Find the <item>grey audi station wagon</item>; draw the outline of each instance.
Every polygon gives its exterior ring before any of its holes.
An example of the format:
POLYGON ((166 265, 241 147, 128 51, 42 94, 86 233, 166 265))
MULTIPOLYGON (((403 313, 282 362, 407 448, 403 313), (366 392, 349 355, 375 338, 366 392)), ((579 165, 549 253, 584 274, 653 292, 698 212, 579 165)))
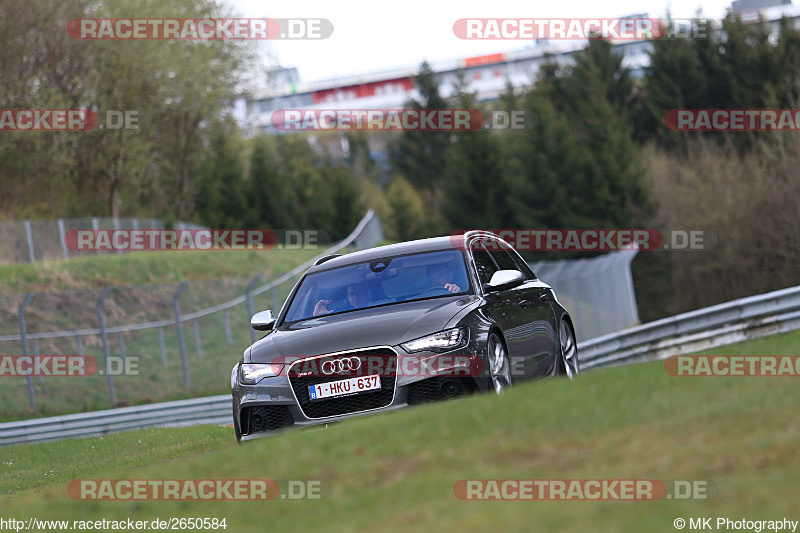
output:
POLYGON ((580 371, 574 325, 550 286, 539 280, 519 254, 496 234, 472 230, 464 234, 399 243, 347 254, 322 257, 299 279, 277 316, 269 310, 254 314, 250 326, 267 334, 247 349, 231 373, 234 427, 238 441, 255 438, 282 428, 333 422, 349 417, 483 391, 501 392, 521 380, 562 374, 572 377, 580 371))

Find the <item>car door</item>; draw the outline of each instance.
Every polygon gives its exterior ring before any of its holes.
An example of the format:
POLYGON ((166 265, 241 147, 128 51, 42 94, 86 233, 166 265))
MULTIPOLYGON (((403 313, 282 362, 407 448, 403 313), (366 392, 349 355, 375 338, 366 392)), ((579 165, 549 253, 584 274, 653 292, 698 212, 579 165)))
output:
POLYGON ((490 253, 500 269, 512 269, 522 271, 527 280, 521 285, 510 291, 509 298, 514 303, 513 325, 506 335, 514 338, 519 347, 520 359, 514 362, 514 370, 525 377, 537 377, 551 373, 558 354, 559 346, 554 314, 549 300, 551 292, 548 286, 536 279, 532 271, 513 250, 507 248, 501 241, 490 253))
MULTIPOLYGON (((518 292, 514 289, 485 293, 483 312, 488 320, 498 325, 504 334, 509 358, 513 370, 514 363, 525 358, 526 349, 520 338, 515 336, 514 331, 520 320, 519 307, 517 303, 518 292)), ((492 275, 501 269, 481 241, 471 244, 470 249, 476 268, 481 288, 491 280, 492 275)))

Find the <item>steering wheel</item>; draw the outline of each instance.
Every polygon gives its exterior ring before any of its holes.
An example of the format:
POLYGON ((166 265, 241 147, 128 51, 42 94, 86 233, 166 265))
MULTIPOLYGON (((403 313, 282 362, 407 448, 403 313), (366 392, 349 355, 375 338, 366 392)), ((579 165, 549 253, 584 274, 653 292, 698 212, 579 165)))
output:
POLYGON ((418 295, 420 297, 439 295, 450 294, 449 290, 443 287, 430 287, 418 295))

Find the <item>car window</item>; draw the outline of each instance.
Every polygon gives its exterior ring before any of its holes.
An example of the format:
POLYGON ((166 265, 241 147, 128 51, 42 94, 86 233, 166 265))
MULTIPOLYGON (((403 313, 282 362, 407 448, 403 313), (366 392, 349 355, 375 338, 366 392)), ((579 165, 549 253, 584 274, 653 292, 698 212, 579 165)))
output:
POLYGON ((493 274, 499 269, 496 263, 480 241, 472 245, 472 252, 479 278, 482 284, 489 283, 493 274))
POLYGON ((502 248, 507 252, 507 254, 511 259, 515 265, 515 268, 520 271, 525 275, 527 279, 532 280, 537 278, 534 273, 530 267, 520 255, 513 249, 501 244, 502 248))
POLYGON ((500 249, 498 250, 494 250, 490 252, 493 258, 501 270, 518 270, 518 266, 504 249, 500 249))
POLYGON ((293 322, 319 316, 335 314, 363 308, 392 304, 428 298, 468 293, 471 289, 462 252, 457 250, 441 251, 382 258, 310 274, 303 279, 290 304, 283 322, 293 322))

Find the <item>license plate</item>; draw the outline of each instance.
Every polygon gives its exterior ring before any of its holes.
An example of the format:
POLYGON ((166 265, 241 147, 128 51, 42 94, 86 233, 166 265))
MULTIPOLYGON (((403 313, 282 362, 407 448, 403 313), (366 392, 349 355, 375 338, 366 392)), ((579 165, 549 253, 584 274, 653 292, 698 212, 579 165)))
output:
POLYGON ((310 386, 308 388, 310 400, 318 400, 343 396, 378 390, 381 388, 380 375, 373 375, 351 378, 310 386))

